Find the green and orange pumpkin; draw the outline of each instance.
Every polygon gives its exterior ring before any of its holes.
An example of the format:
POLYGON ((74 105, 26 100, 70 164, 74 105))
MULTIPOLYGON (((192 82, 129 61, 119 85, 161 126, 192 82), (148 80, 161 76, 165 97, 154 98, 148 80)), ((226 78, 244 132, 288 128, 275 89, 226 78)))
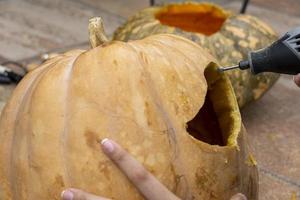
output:
MULTIPOLYGON (((277 36, 271 28, 260 20, 250 15, 234 14, 214 4, 210 3, 185 2, 183 3, 174 3, 147 8, 134 15, 122 26, 114 33, 114 40, 120 40, 124 41, 141 39, 150 35, 162 33, 170 33, 185 37, 199 44, 203 47, 209 50, 212 55, 217 59, 220 65, 225 66, 235 65, 240 61, 247 58, 248 52, 252 50, 256 50, 265 47, 275 40, 277 36)), ((233 70, 225 73, 227 73, 230 79, 236 94, 239 105, 242 107, 249 102, 260 98, 272 85, 278 79, 279 75, 270 73, 265 73, 261 75, 254 76, 248 71, 233 70)))

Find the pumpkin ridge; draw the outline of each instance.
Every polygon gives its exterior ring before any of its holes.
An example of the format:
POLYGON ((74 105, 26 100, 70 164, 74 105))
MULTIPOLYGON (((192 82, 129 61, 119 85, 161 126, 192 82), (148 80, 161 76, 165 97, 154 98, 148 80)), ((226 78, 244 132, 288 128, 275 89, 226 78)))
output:
MULTIPOLYGON (((167 126, 166 128, 167 132, 171 132, 171 140, 169 136, 169 144, 173 147, 175 147, 174 152, 175 150, 174 155, 176 155, 176 146, 177 148, 176 142, 177 144, 176 138, 176 134, 174 133, 176 129, 173 123, 171 121, 173 120, 170 120, 169 112, 167 110, 163 109, 163 102, 161 96, 160 96, 158 91, 157 88, 153 87, 155 85, 153 84, 146 83, 146 84, 148 88, 151 93, 151 95, 150 95, 156 106, 162 115, 167 126)), ((149 72, 145 67, 142 67, 143 72, 145 72, 144 75, 146 75, 145 77, 149 82, 153 83, 153 81, 149 72)), ((133 51, 134 51, 138 54, 140 52, 142 52, 142 50, 138 51, 139 48, 137 46, 133 45, 130 43, 128 43, 129 47, 131 47, 133 51)), ((139 61, 139 62, 144 64, 148 66, 148 63, 144 62, 144 60, 139 56, 138 55, 139 61)))
MULTIPOLYGON (((150 96, 155 103, 156 107, 164 114, 166 110, 163 109, 163 105, 162 102, 164 101, 160 100, 159 101, 156 99, 162 99, 158 97, 159 92, 156 91, 158 90, 151 85, 155 85, 153 84, 148 84, 146 81, 147 89, 151 90, 151 94, 150 96), (157 98, 153 98, 151 95, 152 95, 156 97, 157 98)), ((131 41, 127 43, 120 41, 113 41, 113 42, 109 44, 106 48, 109 48, 109 45, 117 45, 115 44, 121 45, 134 53, 138 54, 139 53, 144 53, 139 47, 138 49, 137 43, 138 45, 140 44, 133 41, 131 41)), ((148 75, 150 74, 149 71, 144 67, 140 67, 144 73, 140 73, 147 76, 144 77, 149 81, 153 83, 152 77, 148 75)), ((157 132, 164 133, 168 130, 175 130, 174 126, 172 124, 172 127, 170 128, 159 130, 146 130, 144 131, 157 132)), ((116 115, 115 117, 120 118, 118 117, 127 118, 139 127, 145 129, 145 127, 139 124, 133 119, 126 116, 120 116, 116 115)), ((146 65, 148 65, 148 63, 143 60, 141 56, 136 56, 141 64, 141 66, 146 65)), ((95 49, 99 51, 99 49, 97 48, 101 48, 103 47, 97 47, 89 51, 94 51, 95 49)))
MULTIPOLYGON (((45 65, 32 71, 21 81, 24 82, 28 82, 28 84, 21 87, 22 86, 17 86, 17 87, 14 91, 12 96, 14 96, 20 93, 22 88, 22 91, 27 91, 31 90, 33 86, 37 79, 36 74, 38 74, 37 76, 44 73, 44 71, 43 70, 59 62, 59 60, 58 60, 53 63, 45 63, 45 65)), ((16 113, 14 113, 15 117, 13 118, 17 119, 20 114, 21 110, 21 104, 22 106, 24 100, 28 95, 28 93, 23 93, 23 94, 14 98, 12 97, 5 107, 5 109, 1 112, 3 113, 7 113, 7 112, 11 113, 12 102, 18 101, 17 105, 17 109, 18 108, 16 113)), ((10 156, 7 156, 5 160, 9 161, 5 163, 9 163, 11 164, 6 167, 8 171, 6 179, 11 180, 13 179, 11 171, 12 171, 10 166, 12 166, 13 155, 13 151, 11 149, 10 151, 10 156)), ((16 132, 17 132, 15 126, 14 129, 7 130, 9 131, 7 132, 11 132, 10 148, 8 149, 10 149, 14 148, 16 132)), ((1 124, 6 122, 2 122, 5 120, 2 113, 1 118, 1 124)), ((13 191, 12 187, 14 187, 11 185, 8 190, 13 191)), ((2 178, 3 181, 6 178, 2 178)), ((15 105, 14 108, 16 108, 15 105)))
MULTIPOLYGON (((146 67, 141 67, 144 73, 146 78, 149 82, 146 82, 147 87, 151 94, 150 95, 161 115, 162 115, 167 128, 163 133, 168 135, 169 146, 173 147, 173 151, 171 154, 170 163, 173 167, 173 170, 176 176, 181 176, 176 183, 177 188, 182 178, 184 182, 185 180, 185 184, 184 188, 185 192, 184 196, 186 196, 192 188, 189 182, 186 181, 185 173, 183 172, 187 171, 187 167, 185 167, 185 162, 181 155, 179 147, 177 143, 178 138, 176 136, 176 130, 180 130, 176 125, 172 123, 173 120, 168 109, 164 109, 164 104, 161 96, 157 87, 152 87, 156 84, 150 84, 154 82, 153 81, 149 72, 146 67)), ((139 62, 143 65, 149 66, 149 63, 145 62, 145 61, 141 56, 140 51, 146 56, 147 55, 140 46, 138 39, 137 41, 126 43, 135 51, 139 58, 139 62), (138 43, 138 45, 133 45, 134 43, 138 43)), ((153 41, 160 45, 165 46, 170 49, 175 50, 188 59, 188 56, 178 49, 166 44, 158 39, 165 36, 165 35, 157 35, 151 38, 152 45, 155 44, 153 41)), ((181 39, 185 42, 192 43, 195 47, 199 48, 199 46, 188 40, 178 36, 174 37, 181 39)), ((156 46, 151 48, 157 49, 162 55, 164 53, 156 46)), ((175 35, 165 34, 169 36, 173 37, 175 35)), ((196 66, 193 60, 192 64, 196 66)), ((147 42, 147 38, 143 40, 147 42)), ((197 72, 201 69, 197 68, 197 72)), ((186 135, 189 135, 188 131, 186 135)), ((164 169, 168 171, 168 168, 164 169)), ((175 192, 177 191, 172 191, 175 192)))
MULTIPOLYGON (((60 55, 61 57, 56 63, 56 61, 43 69, 43 73, 36 77, 35 81, 39 84, 45 80, 45 76, 46 76, 52 72, 54 72, 58 69, 63 69, 65 74, 67 66, 73 67, 72 62, 72 60, 74 60, 82 54, 81 50, 78 52, 70 52, 60 55), (78 54, 74 59, 74 55, 78 54), (65 66, 64 63, 69 63, 65 66)), ((35 176, 37 170, 39 170, 39 166, 36 166, 37 160, 36 162, 36 157, 34 154, 38 151, 37 147, 33 145, 29 145, 30 148, 29 152, 32 152, 29 154, 29 159, 30 157, 34 158, 28 160, 30 168, 29 169, 29 176, 30 174, 34 176, 35 176), (32 154, 34 156, 30 156, 32 154)), ((33 97, 41 90, 40 87, 41 85, 36 84, 32 84, 33 86, 29 92, 27 91, 28 96, 29 95, 26 100, 35 99, 38 97, 33 97)), ((32 100, 30 103, 24 106, 28 111, 29 109, 29 113, 34 113, 32 108, 35 108, 34 102, 32 100)), ((29 181, 30 182, 26 184, 30 188, 34 188, 36 187, 36 183, 29 181)), ((28 190, 30 191, 26 193, 31 196, 30 197, 29 199, 34 199, 37 197, 35 193, 33 197, 32 190, 28 190)), ((33 134, 32 132, 27 138, 29 142, 32 142, 31 138, 32 139, 33 134)), ((30 121, 26 122, 31 127, 33 116, 31 115, 30 121)), ((42 170, 47 171, 46 168, 48 166, 43 166, 42 170)), ((64 161, 65 160, 61 160, 62 165, 65 166, 64 161)), ((64 176, 68 175, 67 170, 65 171, 64 176)), ((66 178, 62 177, 62 181, 66 180, 66 178)), ((51 192, 51 189, 49 187, 48 192, 51 192)), ((31 133, 34 128, 30 128, 31 133)), ((63 83, 61 87, 64 87, 63 83)), ((34 144, 37 141, 33 141, 34 144)), ((39 180, 42 177, 38 177, 39 180)), ((56 134, 60 134, 58 133, 53 133, 56 134)))
MULTIPOLYGON (((68 105, 69 94, 70 82, 69 82, 72 78, 73 73, 73 68, 77 59, 79 59, 80 55, 83 55, 81 54, 80 54, 76 56, 76 57, 69 61, 68 65, 65 67, 68 68, 66 73, 65 76, 66 80, 65 91, 65 99, 66 99, 64 107, 65 110, 63 111, 64 117, 65 115, 63 124, 64 129, 62 131, 60 139, 62 144, 61 143, 61 147, 65 147, 67 146, 65 141, 68 141, 68 125, 67 121, 68 117, 68 112, 69 108, 68 105)), ((71 177, 73 177, 69 174, 68 165, 68 160, 66 155, 67 155, 65 148, 61 148, 61 160, 63 168, 64 168, 63 179, 65 183, 65 185, 69 185, 69 184, 71 181, 71 177)))
MULTIPOLYGON (((182 174, 187 170, 184 164, 185 162, 180 155, 178 148, 177 141, 176 132, 180 129, 176 128, 176 125, 172 123, 172 118, 168 110, 164 109, 164 105, 162 99, 162 98, 156 87, 152 87, 154 86, 153 81, 149 72, 145 67, 141 68, 143 69, 146 78, 150 83, 146 82, 147 87, 151 94, 150 96, 155 103, 156 107, 159 111, 160 113, 163 117, 164 121, 167 126, 167 129, 166 129, 168 137, 169 144, 172 148, 174 152, 171 155, 171 161, 173 162, 169 163, 173 166, 174 173, 177 174, 182 174)), ((139 55, 140 51, 144 53, 142 49, 138 46, 131 44, 134 42, 128 42, 127 44, 139 55)), ((192 188, 189 181, 185 181, 185 187, 186 193, 190 193, 188 191, 192 188)), ((139 58, 139 62, 145 64, 147 67, 149 64, 144 61, 141 57, 142 56, 138 56, 139 58)), ((183 174, 181 178, 185 179, 186 178, 183 174)), ((162 52, 159 48, 155 48, 159 51, 162 52)), ((170 45, 168 48, 173 49, 170 45)), ((155 40, 156 42, 160 42, 161 41, 155 40)), ((151 39, 152 42, 155 39, 151 39)), ((187 39, 181 38, 185 40, 187 39)), ((166 46, 165 44, 162 45, 166 46)), ((187 57, 186 55, 183 56, 187 57)), ((179 183, 175 184, 178 185, 179 183)))
MULTIPOLYGON (((165 46, 169 48, 173 49, 173 51, 175 50, 188 60, 194 65, 192 66, 199 66, 193 60, 189 60, 187 55, 182 51, 181 50, 176 48, 177 47, 172 47, 172 46, 159 40, 159 37, 164 36, 170 36, 181 39, 183 42, 187 42, 193 44, 194 46, 194 47, 202 49, 201 47, 194 43, 189 40, 186 39, 175 35, 167 34, 160 34, 159 36, 155 36, 150 40, 153 41, 154 41, 159 44, 163 46, 165 46)), ((199 107, 202 107, 204 102, 204 100, 203 98, 199 104, 199 107)), ((201 71, 198 67, 194 67, 199 73, 200 76, 202 72, 201 71)), ((183 119, 184 123, 186 123, 191 119, 183 119)), ((203 52, 204 55, 207 52, 203 52)), ((144 39, 147 40, 147 39, 148 38, 144 39)), ((195 115, 197 114, 196 112, 195 115)), ((159 48, 158 50, 160 50, 159 48)))
MULTIPOLYGON (((6 170, 2 169, 2 170, 7 171, 8 177, 7 175, 5 179, 1 174, 1 180, 5 180, 6 179, 11 181, 9 182, 13 182, 12 179, 12 168, 11 170, 12 163, 13 151, 12 151, 14 144, 13 146, 15 139, 15 126, 13 129, 9 130, 8 131, 8 132, 12 132, 11 137, 9 140, 10 141, 7 149, 11 149, 10 150, 9 156, 4 156, 7 158, 4 160, 7 160, 6 165, 0 165, 1 166, 6 166, 6 170)), ((32 85, 31 85, 35 80, 36 77, 33 77, 32 73, 36 73, 38 72, 42 73, 43 72, 40 67, 39 69, 35 70, 35 72, 31 72, 30 75, 27 75, 22 82, 29 81, 30 81, 29 85, 26 85, 25 89, 26 91, 32 87, 32 85)), ((15 107, 17 112, 14 113, 15 117, 13 118, 17 119, 17 116, 19 116, 21 106, 24 99, 26 95, 26 93, 21 94, 23 95, 17 97, 17 99, 11 98, 11 101, 14 100, 21 99, 21 102, 18 102, 17 106, 15 107)), ((2 113, 10 112, 9 107, 12 107, 11 102, 9 102, 8 103, 2 113)), ((9 187, 9 193, 12 193, 13 189, 11 184, 10 186, 6 185, 6 187, 9 187)), ((18 92, 20 87, 17 87, 13 93, 17 93, 18 92)), ((5 119, 4 118, 2 114, 1 117, 1 125, 5 119)), ((0 184, 5 184, 5 183, 1 181, 0 184)), ((47 66, 43 67, 46 68, 46 67, 47 66)))
MULTIPOLYGON (((172 49, 177 51, 179 53, 184 57, 188 59, 188 56, 181 50, 175 47, 173 47, 167 44, 162 41, 158 40, 159 39, 154 39, 157 43, 162 44, 164 46, 168 46, 170 48, 172 47, 172 49)), ((193 42, 191 42, 191 41, 181 37, 174 35, 171 36, 174 37, 178 37, 178 38, 183 40, 184 41, 188 42, 194 45, 196 46, 194 47, 201 48, 201 49, 203 48, 199 46, 193 42)), ((199 104, 199 108, 198 110, 203 106, 205 99, 203 98, 199 100, 202 100, 197 102, 201 102, 199 104)), ((195 63, 194 60, 188 60, 194 65, 192 66, 197 66, 199 65, 195 63)), ((196 69, 199 73, 200 76, 202 72, 202 71, 197 67, 193 68, 196 69)), ((191 117, 191 119, 184 119, 184 123, 186 123, 192 119, 193 118, 195 117, 191 117)), ((194 116, 198 113, 196 112, 195 112, 194 116)), ((165 34, 168 35, 172 35, 170 34, 165 34)), ((207 92, 207 88, 206 91, 204 92, 207 92)), ((205 82, 206 84, 208 83, 206 82, 205 82)))
MULTIPOLYGON (((83 53, 80 51, 71 51, 73 52, 69 52, 59 55, 61 59, 59 59, 53 63, 51 63, 43 69, 43 73, 36 77, 35 81, 39 83, 41 83, 43 80, 45 76, 59 68, 67 68, 62 64, 66 62, 71 62, 74 56, 74 55, 78 54, 78 56, 77 57, 83 53)), ((29 97, 26 99, 31 99, 35 94, 37 92, 39 88, 37 84, 34 84, 34 88, 32 88, 31 94, 28 94, 32 96, 30 97, 29 97)), ((35 106, 33 103, 33 101, 31 101, 31 104, 26 106, 25 106, 28 110, 32 110, 35 106)), ((35 166, 35 161, 33 160, 27 160, 30 162, 29 167, 30 165, 33 169, 35 166)), ((32 134, 27 137, 30 139, 31 139, 32 134)), ((31 148, 30 152, 34 152, 32 148, 31 148)), ((30 191, 28 194, 31 195, 32 195, 30 191)), ((28 185, 29 188, 30 186, 30 184, 26 184, 28 185)), ((32 147, 32 145, 28 145, 31 147, 32 147)), ((31 123, 30 121, 27 123, 31 123)), ((31 140, 28 141, 31 142, 31 140)), ((55 59, 57 58, 52 58, 55 59)), ((27 94, 29 93, 28 91, 27 94)), ((33 172, 29 173, 30 174, 33 172)))
MULTIPOLYGON (((58 60, 57 62, 49 64, 47 67, 47 65, 32 72, 33 73, 40 73, 34 77, 26 91, 25 95, 24 95, 20 98, 22 99, 19 105, 18 113, 16 113, 16 119, 19 119, 21 114, 25 111, 25 107, 28 111, 28 105, 30 105, 29 99, 28 97, 32 96, 33 93, 37 86, 37 84, 47 72, 51 70, 52 66, 54 66, 60 63, 62 61, 58 60)), ((31 145, 29 145, 30 141, 30 137, 17 133, 22 133, 21 131, 17 131, 18 126, 15 126, 12 132, 13 132, 13 137, 12 142, 14 150, 15 151, 11 151, 10 159, 10 163, 20 162, 17 160, 13 161, 15 157, 18 157, 13 153, 18 153, 21 151, 17 149, 19 149, 20 145, 15 145, 19 141, 22 142, 22 139, 18 140, 15 138, 23 137, 26 143, 27 149, 27 158, 28 156, 27 162, 28 166, 27 170, 29 169, 30 163, 30 158, 29 154, 31 145)), ((15 192, 12 194, 17 194, 17 198, 23 190, 28 190, 30 184, 25 184, 28 186, 22 190, 23 185, 21 184, 14 184, 11 186, 11 190, 15 192), (18 189, 14 188, 16 187, 18 186, 22 187, 18 189)), ((14 180, 18 180, 17 174, 19 172, 17 168, 16 171, 18 172, 13 174, 10 173, 10 182, 14 183, 13 179, 14 180)), ((27 192, 26 192, 29 196, 31 194, 27 192)), ((15 165, 11 164, 9 165, 13 166, 15 165)))
MULTIPOLYGON (((48 69, 45 69, 45 73, 41 75, 42 76, 36 78, 37 82, 41 82, 46 74, 48 74, 52 71, 54 71, 58 68, 61 68, 62 66, 59 64, 66 62, 67 60, 68 64, 62 68, 66 68, 68 67, 72 68, 75 61, 81 54, 84 54, 81 52, 75 52, 75 54, 79 54, 73 58, 75 56, 71 54, 69 56, 67 53, 60 55, 63 57, 57 62, 51 64, 53 65, 48 66, 48 69)), ((62 153, 60 157, 65 159, 61 159, 62 164, 64 168, 63 181, 70 180, 67 178, 69 175, 67 168, 66 170, 67 165, 65 164, 67 159, 66 160, 66 156, 62 153)), ((31 95, 32 97, 37 90, 37 87, 35 87, 31 95)), ((32 107, 34 107, 34 105, 29 105, 31 106, 27 106, 27 109, 31 110, 32 107)), ((66 83, 67 83, 65 87, 67 87, 69 82, 67 80, 66 83)), ((31 184, 27 184, 28 186, 31 184)), ((31 194, 29 191, 29 195, 31 194)), ((30 198, 28 199, 32 199, 34 198, 30 198)), ((65 73, 67 73, 66 71, 65 73)), ((66 119, 65 117, 64 119, 66 119)), ((32 146, 31 144, 30 146, 32 146)))
MULTIPOLYGON (((174 151, 171 155, 172 156, 171 161, 173 161, 175 165, 172 166, 178 170, 174 170, 179 172, 179 174, 185 171, 187 169, 183 169, 184 165, 183 166, 184 161, 178 156, 177 144, 175 131, 178 130, 173 124, 169 114, 164 108, 163 102, 161 97, 156 87, 153 87, 153 81, 151 77, 149 72, 146 67, 141 67, 142 73, 146 79, 145 84, 147 87, 147 91, 149 91, 151 95, 149 95, 156 106, 160 113, 163 117, 164 121, 167 126, 167 130, 160 130, 158 131, 169 136, 171 132, 171 137, 168 137, 170 146, 172 146, 172 147, 174 151)), ((126 43, 122 42, 118 42, 118 43, 130 48, 132 52, 133 52, 137 55, 138 61, 141 65, 142 66, 146 65, 146 66, 150 65, 140 56, 141 54, 139 53, 144 53, 144 51, 140 48, 139 47, 140 43, 138 42, 130 42, 126 43)), ((189 188, 188 181, 186 187, 189 188)), ((168 171, 168 168, 164 169, 168 171)), ((146 54, 143 55, 146 56, 146 54)), ((134 121, 136 124, 135 120, 134 121)))

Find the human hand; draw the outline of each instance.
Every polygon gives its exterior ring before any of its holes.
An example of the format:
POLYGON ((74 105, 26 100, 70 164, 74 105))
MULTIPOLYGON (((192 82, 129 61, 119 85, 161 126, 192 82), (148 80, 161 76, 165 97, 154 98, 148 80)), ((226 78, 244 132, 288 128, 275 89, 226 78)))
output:
MULTIPOLYGON (((101 143, 102 150, 119 168, 128 178, 135 186, 146 199, 151 200, 180 200, 177 196, 170 191, 149 172, 134 158, 119 145, 115 142, 108 139, 104 139, 101 143)), ((108 198, 97 196, 83 191, 78 189, 70 188, 63 191, 61 195, 61 200, 109 200, 108 198)), ((241 194, 237 194, 232 197, 231 200, 247 200, 245 196, 241 194)))
POLYGON ((298 86, 299 88, 300 86, 300 74, 299 74, 295 76, 294 77, 294 81, 298 86))

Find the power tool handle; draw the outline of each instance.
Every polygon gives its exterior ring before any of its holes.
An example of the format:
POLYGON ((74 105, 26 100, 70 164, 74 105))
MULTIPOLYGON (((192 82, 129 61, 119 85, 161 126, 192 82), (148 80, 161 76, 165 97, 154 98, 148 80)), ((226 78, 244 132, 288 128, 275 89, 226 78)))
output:
POLYGON ((270 46, 260 50, 249 53, 249 59, 250 69, 252 73, 257 74, 263 72, 273 72, 277 73, 295 75, 300 73, 300 59, 295 52, 284 43, 289 35, 285 35, 279 40, 275 42, 270 46))

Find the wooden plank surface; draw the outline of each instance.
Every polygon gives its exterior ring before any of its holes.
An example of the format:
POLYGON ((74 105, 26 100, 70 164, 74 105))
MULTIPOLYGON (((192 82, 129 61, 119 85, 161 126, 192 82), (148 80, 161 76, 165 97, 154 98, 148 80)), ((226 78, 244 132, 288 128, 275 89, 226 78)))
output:
POLYGON ((280 79, 269 92, 264 95, 263 98, 258 101, 251 104, 242 110, 243 121, 248 132, 248 136, 254 151, 258 164, 260 172, 260 199, 265 199, 280 200, 291 199, 293 193, 296 193, 299 197, 300 185, 300 145, 300 137, 299 133, 300 119, 300 88, 296 87, 291 78, 283 75, 280 79))
POLYGON ((72 1, 76 1, 80 2, 85 5, 88 6, 98 9, 103 9, 115 15, 119 15, 121 17, 129 17, 139 10, 140 10, 149 6, 149 0, 122 0, 124 1, 117 0, 111 1, 113 0, 102 0, 98 1, 92 0, 74 0, 72 1))
POLYGON ((286 13, 289 15, 293 15, 299 17, 300 17, 300 13, 299 11, 300 7, 300 3, 299 0, 280 0, 282 1, 274 0, 250 0, 252 5, 253 4, 269 10, 276 11, 279 13, 286 13))
MULTIPOLYGON (((89 18, 93 16, 103 16, 107 33, 110 34, 134 12, 148 5, 149 1, 143 0, 45 0, 0 0, 0 63, 6 59, 19 60, 25 63, 40 60, 39 54, 43 52, 62 51, 72 48, 88 48, 88 42, 87 23, 89 18)), ((258 164, 260 172, 260 200, 282 200, 291 199, 294 194, 300 199, 300 144, 299 126, 300 122, 300 89, 293 84, 290 76, 282 76, 270 91, 261 99, 242 110, 242 115, 258 164)), ((299 15, 300 5, 297 0, 276 1, 272 0, 251 0, 247 12, 260 18, 273 26, 278 33, 282 34, 289 29, 296 26, 300 26, 300 19, 299 15)), ((0 110, 13 90, 14 85, 0 86, 0 110)), ((241 1, 221 0, 214 1, 236 12, 240 9, 241 1)), ((162 0, 157 3, 166 2, 162 0)))
POLYGON ((18 60, 26 58, 52 49, 59 48, 73 44, 80 43, 88 41, 88 32, 87 27, 89 18, 95 16, 99 16, 103 17, 107 34, 110 35, 124 20, 122 17, 99 8, 95 9, 91 6, 86 6, 75 1, 66 0, 62 1, 53 0, 49 1, 41 0, 14 0, 10 1, 0 1, 0 51, 2 56, 9 59, 18 60))

